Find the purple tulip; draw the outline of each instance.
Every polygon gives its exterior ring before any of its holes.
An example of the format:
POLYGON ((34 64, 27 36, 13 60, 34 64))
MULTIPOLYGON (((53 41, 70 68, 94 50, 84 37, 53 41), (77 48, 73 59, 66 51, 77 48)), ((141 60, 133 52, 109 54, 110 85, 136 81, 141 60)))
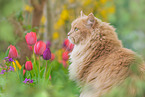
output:
POLYGON ((46 49, 43 54, 43 58, 44 60, 48 60, 51 59, 51 52, 49 48, 46 48, 46 49))

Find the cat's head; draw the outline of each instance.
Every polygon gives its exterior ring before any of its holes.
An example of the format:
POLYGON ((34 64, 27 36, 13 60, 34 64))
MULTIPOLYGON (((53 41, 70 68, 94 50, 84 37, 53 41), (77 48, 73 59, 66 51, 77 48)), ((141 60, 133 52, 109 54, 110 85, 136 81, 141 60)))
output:
POLYGON ((81 12, 81 16, 72 22, 71 26, 71 30, 70 31, 68 34, 68 39, 74 44, 78 44, 84 41, 85 39, 86 41, 86 38, 90 36, 92 28, 93 30, 95 26, 96 26, 97 22, 96 18, 94 17, 93 13, 91 13, 87 16, 82 13, 82 10, 81 12))

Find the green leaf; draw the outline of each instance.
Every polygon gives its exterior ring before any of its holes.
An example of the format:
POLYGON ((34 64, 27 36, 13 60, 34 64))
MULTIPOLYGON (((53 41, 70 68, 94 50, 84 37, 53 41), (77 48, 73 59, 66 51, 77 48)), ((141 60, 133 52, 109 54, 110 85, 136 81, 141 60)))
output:
POLYGON ((45 72, 45 68, 42 68, 40 71, 40 77, 43 78, 44 78, 45 72))
POLYGON ((10 48, 6 51, 5 56, 6 57, 8 57, 9 52, 10 48))

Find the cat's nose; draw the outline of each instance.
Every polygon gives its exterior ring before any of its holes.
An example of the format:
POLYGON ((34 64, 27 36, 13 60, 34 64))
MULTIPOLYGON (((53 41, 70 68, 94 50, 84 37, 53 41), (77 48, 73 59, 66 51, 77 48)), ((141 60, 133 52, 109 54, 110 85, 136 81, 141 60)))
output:
POLYGON ((66 35, 69 36, 70 36, 70 32, 66 35))

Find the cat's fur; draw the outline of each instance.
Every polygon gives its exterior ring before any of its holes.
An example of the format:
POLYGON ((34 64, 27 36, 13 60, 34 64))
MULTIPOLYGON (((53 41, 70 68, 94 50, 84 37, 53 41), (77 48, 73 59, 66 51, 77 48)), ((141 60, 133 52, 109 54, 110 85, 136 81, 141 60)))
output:
POLYGON ((82 88, 82 93, 81 91, 80 97, 99 97, 103 95, 109 91, 113 87, 118 85, 122 83, 125 79, 133 74, 133 71, 130 69, 131 65, 136 64, 138 69, 141 73, 145 71, 144 66, 145 68, 143 61, 138 62, 138 59, 135 53, 129 49, 123 48, 121 41, 118 38, 115 32, 115 29, 107 23, 103 22, 95 17, 91 12, 88 16, 81 14, 81 17, 78 18, 72 22, 71 29, 68 35, 69 40, 74 44, 75 44, 74 48, 70 55, 70 61, 72 62, 70 66, 69 67, 69 71, 70 79, 77 81, 82 88))

